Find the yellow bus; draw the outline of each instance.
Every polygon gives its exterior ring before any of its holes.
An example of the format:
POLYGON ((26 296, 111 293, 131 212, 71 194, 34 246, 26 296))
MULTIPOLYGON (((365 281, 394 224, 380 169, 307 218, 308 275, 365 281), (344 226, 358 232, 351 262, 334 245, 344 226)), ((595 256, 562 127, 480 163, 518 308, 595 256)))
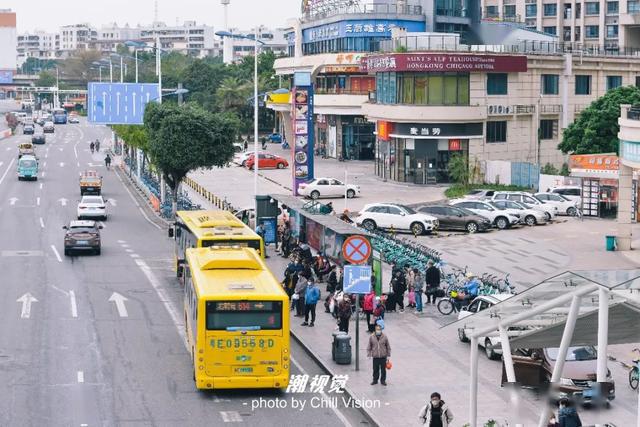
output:
POLYGON ((238 247, 223 248, 211 247, 207 248, 190 248, 186 251, 184 309, 186 335, 192 359, 196 389, 265 388, 286 388, 289 380, 290 352, 290 342, 288 298, 281 285, 267 267, 265 262, 254 249, 238 247))
POLYGON ((176 270, 178 277, 182 277, 183 267, 185 260, 186 249, 217 246, 237 246, 253 248, 264 257, 264 243, 260 236, 230 212, 226 211, 177 211, 176 220, 173 228, 169 229, 169 237, 175 238, 176 243, 175 248, 176 270))

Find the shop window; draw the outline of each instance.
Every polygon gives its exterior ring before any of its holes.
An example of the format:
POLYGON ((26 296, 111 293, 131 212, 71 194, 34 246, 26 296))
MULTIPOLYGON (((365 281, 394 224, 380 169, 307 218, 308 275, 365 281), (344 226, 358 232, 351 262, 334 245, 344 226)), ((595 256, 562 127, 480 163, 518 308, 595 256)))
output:
POLYGON ((544 120, 540 120, 540 139, 545 140, 552 140, 557 138, 558 132, 558 119, 546 119, 544 120))
POLYGON ((575 95, 591 95, 591 75, 576 75, 575 88, 575 95))
POLYGON ((444 78, 444 105, 454 105, 458 104, 457 93, 457 75, 446 75, 444 78))
POLYGON ((507 121, 488 121, 486 124, 486 137, 487 143, 506 142, 507 140, 507 121))
POLYGON ((400 93, 402 98, 400 103, 405 104, 413 104, 414 96, 413 98, 414 92, 414 76, 411 74, 405 74, 400 81, 399 93, 400 93))
POLYGON ((459 105, 469 105, 470 101, 469 75, 464 76, 458 76, 458 101, 459 105))
POLYGON ((549 17, 556 16, 557 14, 557 5, 558 4, 554 3, 543 4, 543 13, 545 17, 549 17))
POLYGON ((438 75, 440 76, 429 76, 429 90, 428 92, 429 96, 429 104, 434 105, 443 105, 443 100, 444 76, 438 75))
POLYGON ((609 90, 617 88, 621 86, 622 86, 622 76, 607 76, 607 90, 609 90))
POLYGON ((428 99, 427 95, 428 85, 428 78, 425 76, 416 76, 414 81, 415 89, 415 98, 414 102, 418 105, 426 105, 428 99))
POLYGON ((559 80, 559 76, 556 74, 542 74, 541 79, 541 93, 544 95, 558 95, 559 80))
POLYGON ((599 2, 586 2, 585 5, 585 15, 599 15, 599 2))
POLYGON ((487 95, 507 95, 508 91, 508 73, 488 73, 487 76, 487 95))

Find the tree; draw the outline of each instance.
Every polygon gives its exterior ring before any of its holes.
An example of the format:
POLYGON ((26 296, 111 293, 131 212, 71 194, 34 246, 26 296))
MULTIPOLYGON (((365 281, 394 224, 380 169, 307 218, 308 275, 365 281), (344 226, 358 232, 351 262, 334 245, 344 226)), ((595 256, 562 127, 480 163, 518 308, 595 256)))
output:
POLYGON ((147 157, 149 142, 149 138, 147 130, 144 126, 136 125, 113 125, 112 128, 115 133, 130 147, 130 159, 135 159, 134 149, 136 148, 141 149, 144 155, 143 160, 143 164, 139 166, 144 170, 144 162, 146 161, 147 157))
POLYGON ((16 129, 18 125, 18 121, 15 115, 14 114, 9 112, 5 114, 5 119, 7 123, 7 126, 11 129, 12 133, 15 133, 15 129, 16 129))
POLYGON ((55 73, 54 73, 50 71, 44 71, 40 72, 38 80, 36 82, 36 86, 41 87, 52 87, 56 86, 57 81, 55 73))
POLYGON ((237 120, 227 114, 218 114, 210 113, 199 107, 190 104, 179 106, 172 104, 159 104, 151 103, 145 108, 144 121, 149 138, 148 152, 153 163, 161 172, 172 192, 172 218, 177 210, 177 199, 179 184, 190 171, 201 168, 222 167, 230 161, 234 154, 233 143, 236 138, 239 124, 237 120))
POLYGON ((247 105, 247 99, 250 95, 252 86, 247 81, 243 81, 237 77, 228 77, 223 80, 216 93, 217 98, 220 105, 223 110, 238 109, 247 105))
POLYGON ((559 171, 558 170, 555 166, 550 163, 546 163, 542 169, 541 170, 541 174, 550 175, 559 175, 559 171))
POLYGON ((461 154, 454 154, 450 159, 448 165, 448 171, 450 176, 456 183, 464 185, 468 185, 469 181, 469 165, 468 160, 466 156, 461 154))
POLYGON ((618 152, 619 144, 617 135, 619 131, 618 119, 620 115, 620 104, 640 104, 640 89, 634 86, 627 86, 610 90, 603 96, 592 102, 564 132, 562 140, 558 147, 563 153, 584 154, 618 152))

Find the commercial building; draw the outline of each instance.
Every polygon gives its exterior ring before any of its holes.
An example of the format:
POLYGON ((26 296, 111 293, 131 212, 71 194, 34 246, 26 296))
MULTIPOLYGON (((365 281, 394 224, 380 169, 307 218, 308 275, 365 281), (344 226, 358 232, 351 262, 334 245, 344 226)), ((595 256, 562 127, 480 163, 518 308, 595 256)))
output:
POLYGON ((185 21, 182 25, 170 26, 160 22, 155 22, 152 26, 140 28, 139 41, 150 43, 155 43, 156 37, 160 37, 160 43, 162 48, 167 50, 183 52, 202 57, 219 53, 215 39, 214 30, 212 26, 201 24, 197 24, 196 21, 185 21))
POLYGON ((2 82, 9 74, 14 72, 16 68, 17 50, 16 16, 16 13, 8 9, 0 9, 0 82, 2 82))

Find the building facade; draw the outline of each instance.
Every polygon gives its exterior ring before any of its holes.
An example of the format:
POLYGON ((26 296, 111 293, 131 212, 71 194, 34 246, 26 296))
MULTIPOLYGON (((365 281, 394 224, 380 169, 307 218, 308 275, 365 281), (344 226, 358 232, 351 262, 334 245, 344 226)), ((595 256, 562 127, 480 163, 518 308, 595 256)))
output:
POLYGON ((16 70, 17 50, 16 16, 16 13, 8 9, 0 9, 0 72, 3 72, 3 76, 7 76, 9 72, 13 72, 16 70))
MULTIPOLYGON (((286 28, 278 28, 272 29, 261 27, 258 30, 258 40, 262 42, 260 49, 262 51, 272 51, 278 56, 286 55, 288 50, 288 41, 286 36, 288 31, 286 28)), ((233 62, 239 61, 248 56, 253 56, 254 52, 254 42, 252 41, 256 33, 256 28, 249 30, 230 29, 232 33, 240 35, 250 39, 240 38, 225 38, 220 42, 223 44, 231 43, 232 47, 232 54, 233 62)))
POLYGON ((49 33, 37 30, 31 33, 25 33, 17 36, 17 54, 18 60, 17 64, 19 68, 29 58, 34 58, 44 60, 57 58, 57 54, 59 51, 59 35, 55 33, 49 33))
POLYGON ((61 26, 59 32, 59 44, 58 49, 63 52, 69 52, 77 50, 84 50, 89 49, 92 43, 98 40, 98 31, 88 24, 72 24, 74 25, 61 26))
POLYGON ((145 42, 150 44, 154 43, 159 36, 162 49, 192 54, 196 56, 202 56, 213 55, 216 48, 214 29, 210 26, 196 23, 196 21, 185 21, 182 25, 170 26, 160 22, 155 23, 149 27, 144 27, 140 29, 139 41, 145 42))

